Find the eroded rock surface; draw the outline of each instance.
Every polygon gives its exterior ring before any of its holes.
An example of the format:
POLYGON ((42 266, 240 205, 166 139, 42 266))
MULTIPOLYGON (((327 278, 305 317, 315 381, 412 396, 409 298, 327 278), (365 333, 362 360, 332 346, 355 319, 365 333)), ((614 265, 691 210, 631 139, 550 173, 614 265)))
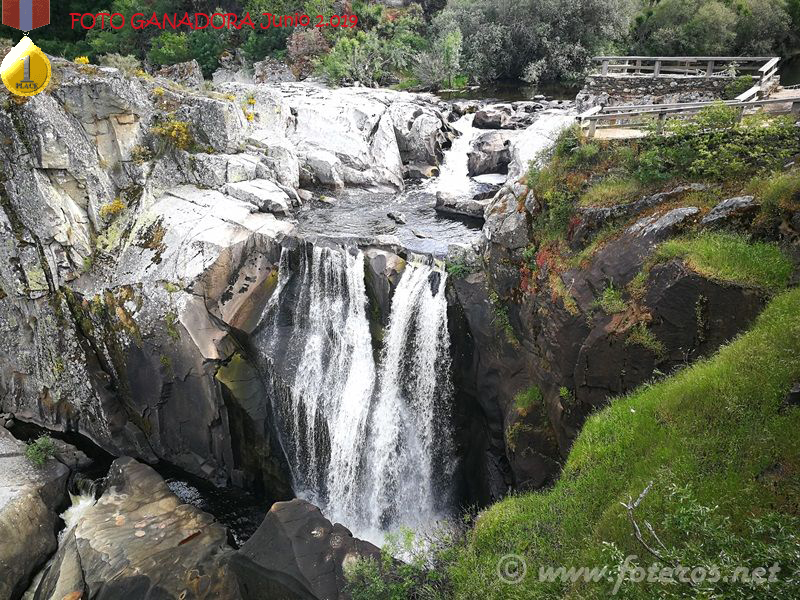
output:
POLYGON ((8 431, 0 426, 0 574, 0 599, 5 600, 19 597, 26 588, 30 578, 57 548, 56 523, 59 509, 65 502, 68 468, 52 457, 39 469, 25 457, 25 444, 15 439, 8 431))

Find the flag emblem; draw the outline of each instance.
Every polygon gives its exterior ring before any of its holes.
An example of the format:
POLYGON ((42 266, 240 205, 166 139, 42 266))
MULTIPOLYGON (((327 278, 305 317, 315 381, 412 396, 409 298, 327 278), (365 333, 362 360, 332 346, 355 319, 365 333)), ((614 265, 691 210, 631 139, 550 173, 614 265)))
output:
POLYGON ((50 24, 50 0, 2 0, 2 24, 26 32, 50 24))

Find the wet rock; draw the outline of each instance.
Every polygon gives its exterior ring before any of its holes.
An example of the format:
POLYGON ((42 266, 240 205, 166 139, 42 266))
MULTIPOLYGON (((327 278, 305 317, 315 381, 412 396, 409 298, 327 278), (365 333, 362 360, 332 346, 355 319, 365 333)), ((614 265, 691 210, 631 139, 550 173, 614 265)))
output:
POLYGON ((231 566, 238 576, 242 599, 247 600, 258 600, 262 598, 317 599, 341 599, 346 597, 344 570, 346 566, 365 558, 380 559, 380 550, 372 544, 353 537, 350 531, 340 524, 333 524, 323 516, 318 508, 302 500, 296 499, 289 502, 282 502, 274 505, 257 531, 233 558, 231 566))
POLYGON ((726 199, 715 206, 710 211, 701 221, 701 226, 712 228, 725 228, 743 229, 750 225, 760 209, 760 204, 755 200, 753 196, 739 196, 726 199))
POLYGON ((510 150, 511 140, 507 135, 499 132, 488 132, 479 136, 474 143, 472 149, 468 154, 468 175, 473 176, 492 173, 507 173, 509 164, 511 160, 511 154, 510 150))
POLYGON ((473 127, 480 129, 503 129, 510 128, 511 122, 512 110, 509 105, 492 105, 492 106, 484 108, 476 112, 473 122, 473 127))
POLYGON ((489 203, 489 200, 478 200, 471 198, 463 198, 449 195, 443 192, 437 192, 435 209, 438 213, 454 215, 471 217, 483 220, 486 207, 489 203))
POLYGON ((198 60, 194 59, 190 61, 164 66, 155 73, 158 77, 164 77, 181 85, 194 88, 198 88, 202 86, 204 79, 198 60))
MULTIPOLYGON (((406 267, 406 261, 395 253, 375 248, 370 248, 364 251, 365 260, 365 281, 368 293, 378 311, 379 317, 377 325, 382 328, 388 325, 391 305, 391 299, 395 290, 406 267)), ((383 337, 380 332, 375 331, 373 326, 373 337, 379 340, 383 337)), ((371 325, 375 326, 371 318, 371 325)))
POLYGON ((81 471, 90 467, 94 462, 83 452, 71 444, 59 439, 52 439, 55 446, 55 458, 68 467, 73 471, 81 471))
POLYGON ((413 180, 428 179, 433 177, 437 177, 440 173, 439 167, 430 165, 408 164, 405 169, 405 177, 413 180))
POLYGON ((475 100, 466 100, 462 101, 456 101, 451 104, 451 110, 458 118, 467 114, 477 113, 480 109, 480 102, 475 100))
POLYGON ((25 444, 17 440, 7 431, 0 429, 0 573, 0 600, 20 597, 30 577, 47 559, 57 547, 56 530, 57 509, 64 504, 69 468, 54 459, 49 459, 42 468, 36 468, 25 456, 25 444))
POLYGON ((391 212, 387 214, 387 216, 394 221, 399 224, 405 224, 407 221, 405 215, 402 213, 391 212))
POLYGON ((36 597, 45 600, 61 600, 74 594, 100 598, 133 598, 156 597, 175 600, 228 598, 234 600, 240 597, 236 579, 226 564, 234 552, 227 544, 227 529, 214 521, 212 516, 178 499, 154 470, 129 458, 120 458, 112 464, 106 483, 106 490, 97 502, 85 512, 75 527, 67 533, 51 565, 39 584, 36 597))
POLYGON ((297 191, 298 195, 303 202, 309 202, 313 197, 313 193, 307 190, 303 189, 298 189, 297 191))
POLYGON ((499 184, 485 183, 479 182, 481 183, 477 183, 473 191, 472 198, 474 200, 488 200, 495 196, 501 187, 499 184))

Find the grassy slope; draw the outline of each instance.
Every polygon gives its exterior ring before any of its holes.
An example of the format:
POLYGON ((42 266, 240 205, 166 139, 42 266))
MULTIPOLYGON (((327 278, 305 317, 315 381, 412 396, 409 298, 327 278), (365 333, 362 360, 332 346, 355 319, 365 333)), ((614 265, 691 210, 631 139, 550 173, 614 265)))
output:
MULTIPOLYGON (((800 408, 779 408, 792 383, 800 381, 800 288, 776 296, 751 331, 720 350, 718 354, 654 385, 647 385, 635 393, 619 399, 589 419, 574 446, 561 479, 551 491, 512 496, 483 512, 466 546, 460 550, 451 570, 457 598, 609 598, 611 584, 539 584, 539 565, 593 566, 610 563, 605 542, 614 542, 624 554, 646 554, 633 537, 621 501, 637 497, 652 479, 656 484, 637 511, 639 518, 651 522, 668 548, 695 549, 682 554, 715 558, 718 551, 704 534, 695 539, 676 523, 686 506, 670 493, 671 486, 689 486, 698 506, 720 507, 713 515, 730 518, 730 524, 720 526, 731 539, 720 546, 735 554, 734 544, 748 538, 747 519, 773 511, 791 519, 800 512, 800 445, 796 442, 800 424, 800 408), (526 557, 528 576, 518 585, 502 584, 497 577, 498 559, 511 552, 526 557)), ((618 596, 653 598, 665 590, 630 584, 618 596)), ((640 562, 647 567, 653 560, 647 557, 640 562)), ((766 597, 761 589, 754 597, 766 597)), ((792 559, 798 566, 797 549, 792 559)))

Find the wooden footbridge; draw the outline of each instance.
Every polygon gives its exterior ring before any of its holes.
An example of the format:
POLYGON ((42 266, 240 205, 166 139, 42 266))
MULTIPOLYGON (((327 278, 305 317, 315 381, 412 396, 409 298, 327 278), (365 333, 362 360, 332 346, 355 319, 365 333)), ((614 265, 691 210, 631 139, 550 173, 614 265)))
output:
MULTIPOLYGON (((632 56, 600 56, 592 59, 600 65, 599 76, 636 80, 663 77, 704 79, 725 78, 733 81, 733 74, 751 75, 753 86, 732 100, 722 101, 726 105, 738 107, 739 117, 760 110, 776 114, 794 113, 800 115, 800 89, 779 89, 778 74, 779 57, 654 57, 632 56)), ((657 131, 661 131, 667 118, 690 119, 704 108, 720 101, 667 104, 627 105, 615 106, 596 106, 578 115, 579 124, 587 130, 589 137, 608 138, 643 137, 654 123, 657 131)))

